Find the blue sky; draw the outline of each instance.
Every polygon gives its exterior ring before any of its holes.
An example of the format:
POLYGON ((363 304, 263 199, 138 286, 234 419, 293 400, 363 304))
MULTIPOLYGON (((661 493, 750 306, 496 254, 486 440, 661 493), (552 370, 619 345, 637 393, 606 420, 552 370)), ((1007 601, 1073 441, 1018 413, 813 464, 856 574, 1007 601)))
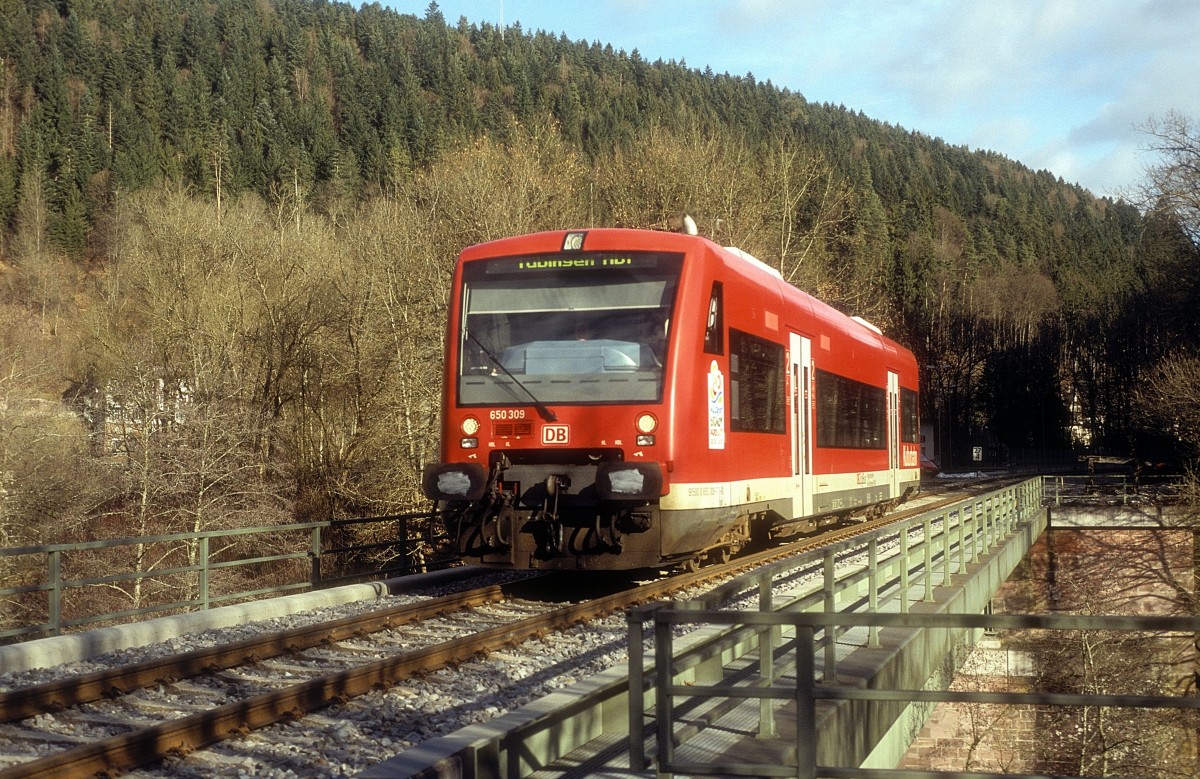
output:
MULTIPOLYGON (((464 15, 470 23, 520 24, 526 32, 544 30, 576 40, 599 41, 649 59, 684 60, 689 67, 755 77, 802 94, 808 101, 843 105, 875 119, 944 139, 951 144, 993 150, 1035 169, 1046 169, 1099 195, 1118 196, 1138 186, 1151 159, 1145 151, 1151 140, 1136 127, 1173 110, 1200 121, 1200 0, 680 0, 438 0, 443 15, 452 26, 464 15)), ((386 6, 423 17, 429 0, 387 0, 386 6)))

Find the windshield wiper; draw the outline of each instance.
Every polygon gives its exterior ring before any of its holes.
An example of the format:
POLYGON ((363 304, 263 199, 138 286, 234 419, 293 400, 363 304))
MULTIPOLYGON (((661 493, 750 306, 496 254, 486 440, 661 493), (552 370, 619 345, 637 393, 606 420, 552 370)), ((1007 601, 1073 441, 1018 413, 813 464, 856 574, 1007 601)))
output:
POLYGON ((539 414, 545 421, 554 422, 557 418, 553 411, 544 404, 518 379, 509 371, 497 357, 468 330, 467 335, 499 369, 529 396, 539 414))

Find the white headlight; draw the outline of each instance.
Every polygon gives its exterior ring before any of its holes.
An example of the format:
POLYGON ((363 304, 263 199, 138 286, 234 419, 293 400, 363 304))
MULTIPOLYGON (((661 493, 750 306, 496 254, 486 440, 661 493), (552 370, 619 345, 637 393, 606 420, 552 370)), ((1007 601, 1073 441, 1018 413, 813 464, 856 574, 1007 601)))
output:
POLYGON ((471 480, 467 474, 455 471, 439 473, 436 477, 436 485, 438 490, 445 495, 454 496, 465 496, 472 490, 472 485, 471 480))
POLYGON ((643 489, 645 480, 645 476, 637 470, 631 469, 626 470, 611 471, 610 478, 611 491, 618 494, 633 493, 641 493, 643 489))

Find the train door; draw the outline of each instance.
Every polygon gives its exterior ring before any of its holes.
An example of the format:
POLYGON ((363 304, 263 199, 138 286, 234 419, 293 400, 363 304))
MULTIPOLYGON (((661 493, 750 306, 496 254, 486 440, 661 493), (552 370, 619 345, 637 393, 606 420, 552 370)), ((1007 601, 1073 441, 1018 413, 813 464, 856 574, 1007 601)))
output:
POLYGON ((791 453, 793 477, 793 512, 795 516, 809 516, 812 512, 811 477, 812 470, 810 424, 812 373, 810 339, 791 332, 789 345, 791 398, 789 403, 791 416, 791 453))
POLYGON ((899 470, 901 459, 900 445, 899 378, 898 372, 888 371, 887 400, 888 415, 887 432, 887 446, 889 454, 889 473, 890 495, 894 497, 899 494, 899 485, 900 479, 899 470))

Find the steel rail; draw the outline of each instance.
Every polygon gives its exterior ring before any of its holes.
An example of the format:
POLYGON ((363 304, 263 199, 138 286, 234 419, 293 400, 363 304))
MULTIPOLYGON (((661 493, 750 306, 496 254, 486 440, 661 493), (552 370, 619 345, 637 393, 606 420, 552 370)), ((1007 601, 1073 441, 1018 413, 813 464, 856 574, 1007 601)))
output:
POLYGON ((101 699, 114 697, 161 683, 188 678, 254 661, 280 656, 327 643, 385 630, 452 611, 502 600, 511 595, 504 586, 494 585, 425 601, 387 608, 379 611, 257 636, 231 643, 153 659, 0 693, 0 722, 11 722, 101 699))
POLYGON ((698 573, 683 574, 483 631, 416 650, 407 651, 350 669, 171 721, 77 747, 52 755, 0 770, 0 779, 70 779, 122 772, 160 760, 172 754, 182 754, 282 721, 287 721, 340 700, 355 697, 381 687, 389 687, 410 676, 465 662, 475 657, 542 636, 619 609, 656 599, 720 575, 713 568, 698 573))

